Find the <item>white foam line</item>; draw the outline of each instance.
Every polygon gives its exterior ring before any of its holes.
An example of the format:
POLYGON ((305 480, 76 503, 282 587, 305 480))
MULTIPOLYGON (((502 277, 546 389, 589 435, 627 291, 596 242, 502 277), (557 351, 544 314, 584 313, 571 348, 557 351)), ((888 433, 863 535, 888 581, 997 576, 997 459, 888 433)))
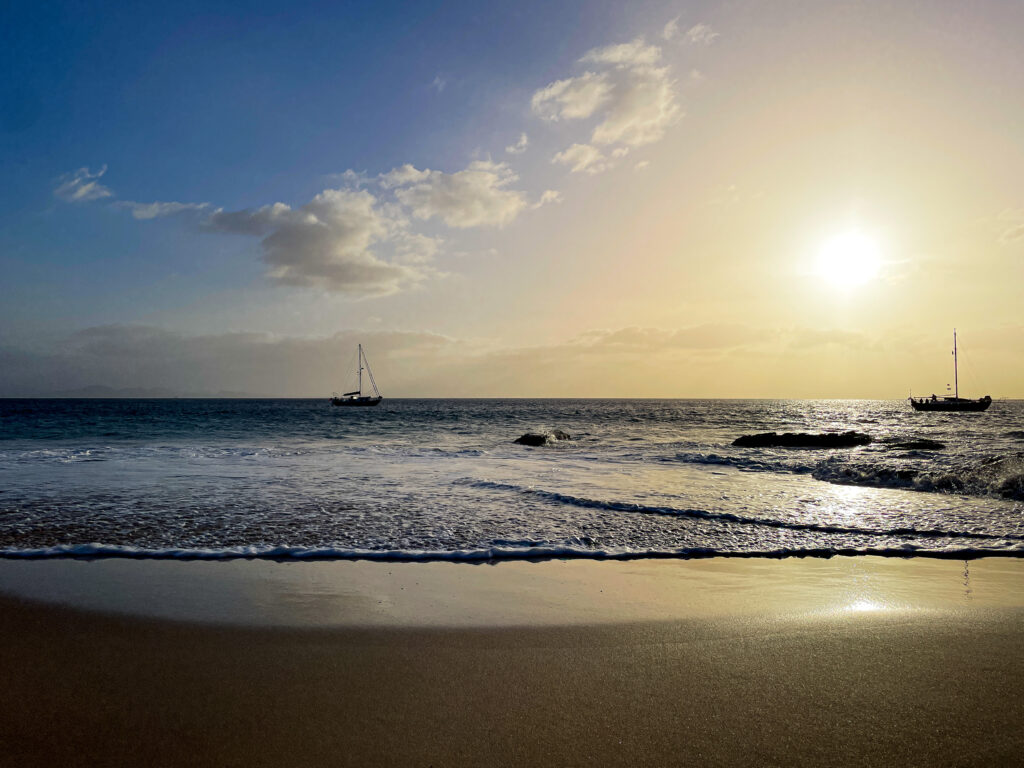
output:
POLYGON ((759 558, 858 556, 909 557, 920 556, 961 560, 995 556, 1024 557, 1024 543, 1001 549, 982 549, 962 547, 923 549, 910 544, 889 548, 786 548, 752 551, 705 548, 654 549, 644 550, 616 549, 601 550, 564 546, 539 546, 518 548, 500 547, 459 550, 379 550, 288 547, 235 547, 219 549, 197 549, 179 548, 151 549, 128 546, 92 543, 31 549, 0 548, 0 558, 13 559, 102 558, 204 560, 257 559, 276 560, 369 560, 392 561, 478 561, 508 559, 610 559, 617 560, 667 558, 690 559, 714 557, 759 558))

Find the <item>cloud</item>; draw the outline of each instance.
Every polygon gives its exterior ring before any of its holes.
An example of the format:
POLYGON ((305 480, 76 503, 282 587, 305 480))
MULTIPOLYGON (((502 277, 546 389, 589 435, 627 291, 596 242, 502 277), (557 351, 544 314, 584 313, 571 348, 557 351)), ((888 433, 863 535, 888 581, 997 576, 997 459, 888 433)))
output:
POLYGON ((443 242, 440 238, 432 237, 420 234, 401 231, 395 237, 394 251, 396 261, 407 264, 420 265, 430 264, 438 253, 443 242))
POLYGON ((679 23, 680 16, 676 16, 676 17, 667 22, 663 28, 662 33, 662 38, 666 40, 672 40, 679 36, 680 31, 679 27, 679 23))
POLYGON ((66 392, 90 388, 97 394, 136 396, 323 396, 346 387, 354 372, 347 367, 359 342, 368 350, 378 382, 385 394, 395 394, 400 385, 415 393, 415 382, 424 368, 438 369, 437 380, 442 381, 443 356, 459 348, 458 342, 436 333, 374 330, 348 330, 329 336, 299 337, 262 333, 234 333, 189 335, 151 326, 111 325, 84 329, 47 346, 21 349, 0 346, 0 393, 53 394, 55 385, 66 392))
POLYGON ((629 327, 613 330, 593 330, 584 332, 571 343, 578 346, 639 350, 719 350, 750 346, 778 338, 778 331, 735 324, 709 323, 680 329, 667 329, 644 327, 629 327))
POLYGON ((633 170, 640 171, 646 169, 651 163, 647 160, 643 160, 636 163, 633 170))
POLYGON ((54 383, 67 392, 94 387, 93 394, 177 396, 245 395, 289 397, 325 396, 333 390, 344 390, 353 372, 346 366, 360 342, 370 355, 376 380, 386 396, 596 395, 663 395, 665 366, 686 376, 694 360, 714 359, 773 337, 773 332, 741 326, 709 325, 678 329, 628 328, 589 331, 560 344, 512 347, 461 340, 428 331, 347 330, 330 336, 301 337, 252 332, 189 335, 151 326, 111 325, 83 329, 48 345, 27 350, 0 346, 0 396, 54 395, 54 383), (637 381, 648 388, 637 393, 637 381))
POLYGON ((529 141, 526 133, 521 133, 519 138, 516 143, 505 148, 505 152, 509 154, 522 154, 527 149, 529 141))
POLYGON ((149 203, 142 203, 130 201, 120 201, 115 205, 129 210, 134 218, 138 220, 148 220, 168 216, 187 211, 200 211, 209 207, 208 203, 155 202, 149 203))
POLYGON ((205 221, 203 227, 208 231, 242 235, 260 236, 269 234, 277 225, 293 212, 290 206, 280 202, 254 209, 246 209, 230 212, 219 209, 211 214, 205 221))
POLYGON ((597 174, 609 169, 613 164, 595 147, 585 144, 573 144, 569 148, 554 155, 551 162, 568 166, 573 173, 584 172, 591 174, 597 174))
MULTIPOLYGON (((603 71, 588 71, 579 76, 553 82, 534 93, 531 102, 533 112, 550 121, 586 119, 598 114, 601 120, 592 129, 588 144, 597 145, 617 144, 634 147, 658 141, 681 114, 676 98, 673 79, 668 66, 657 66, 662 54, 659 47, 647 44, 641 37, 630 42, 593 49, 582 56, 579 62, 603 67, 603 71)), ((581 157, 580 143, 560 154, 564 157, 581 157)), ((587 163, 581 169, 598 167, 592 163, 587 163)))
POLYGON ((647 45, 641 36, 628 43, 619 44, 593 49, 584 54, 579 61, 583 63, 599 63, 623 66, 639 66, 656 64, 661 57, 661 50, 657 46, 647 45))
POLYGON ((326 189, 301 208, 294 209, 283 203, 232 212, 214 211, 203 224, 207 231, 261 237, 262 258, 271 268, 269 275, 273 280, 287 285, 311 286, 354 295, 379 295, 393 293, 425 276, 424 270, 414 264, 423 264, 434 254, 423 239, 411 240, 405 229, 408 221, 380 203, 377 198, 366 190, 326 189), (384 258, 385 251, 393 257, 390 262, 384 258), (407 258, 415 250, 417 258, 407 258))
POLYGON ((631 146, 639 146, 660 140, 667 129, 680 114, 668 68, 643 66, 628 69, 623 80, 616 89, 604 119, 593 131, 591 140, 598 144, 622 143, 631 146))
MULTIPOLYGON (((99 183, 98 179, 105 175, 108 166, 104 165, 95 173, 91 173, 89 169, 84 167, 64 177, 61 183, 54 191, 55 196, 68 202, 84 202, 113 197, 113 191, 99 183)), ((155 201, 151 203, 143 203, 132 201, 116 201, 111 205, 128 210, 136 220, 149 220, 172 215, 186 211, 199 211, 209 207, 209 203, 188 203, 155 201)))
POLYGON ((1002 244, 1008 244, 1024 238, 1024 209, 1015 209, 1009 208, 1000 212, 994 219, 995 223, 1003 229, 998 236, 997 241, 1002 244))
POLYGON ((541 196, 539 200, 531 206, 532 209, 536 209, 550 203, 561 203, 563 198, 561 192, 554 190, 546 190, 541 196))
POLYGON ((419 171, 409 164, 382 177, 383 183, 397 188, 395 194, 398 201, 410 209, 414 217, 423 220, 438 216, 448 227, 461 228, 484 226, 503 226, 514 220, 527 205, 526 197, 522 192, 506 188, 519 178, 506 164, 487 161, 475 161, 462 171, 450 174, 434 170, 419 171))
POLYGON ((714 31, 709 25, 702 23, 698 23, 689 29, 686 33, 686 38, 691 44, 710 45, 720 34, 714 31))
MULTIPOLYGON (((154 327, 117 325, 88 328, 63 339, 20 348, 0 343, 0 396, 34 396, 66 393, 97 385, 114 389, 106 395, 211 396, 239 394, 285 397, 324 397, 332 390, 343 390, 353 372, 348 365, 359 342, 368 350, 377 382, 386 397, 761 397, 775 395, 810 397, 846 397, 861 390, 891 397, 891 381, 915 370, 913 360, 888 369, 913 343, 886 333, 870 337, 840 329, 710 323, 673 328, 632 327, 589 330, 561 343, 519 347, 457 339, 435 333, 353 329, 328 336, 300 337, 258 333, 187 335, 154 327), (794 378, 792 370, 817 372, 794 378)), ((1024 329, 1018 323, 978 330, 980 364, 997 371, 1024 357, 1024 329)), ((1020 365, 1014 364, 1001 379, 1010 394, 1020 391, 1020 365)))
POLYGON ((440 94, 445 88, 448 82, 439 75, 437 75, 431 83, 430 87, 434 89, 440 94))
POLYGON ((431 170, 417 170, 412 164, 405 164, 385 173, 381 174, 378 178, 380 185, 386 189, 390 189, 401 186, 422 182, 430 178, 431 170))
POLYGON ((607 75, 587 72, 582 75, 553 82, 532 94, 531 105, 534 112, 543 118, 553 122, 562 119, 581 119, 590 117, 611 98, 612 86, 607 75))
POLYGON ((1024 238, 1024 224, 1019 224, 1006 230, 999 236, 999 241, 1003 243, 1009 243, 1024 238))
MULTIPOLYGON (((442 239, 411 231, 412 219, 440 218, 448 227, 504 226, 514 220, 522 210, 557 200, 557 192, 545 192, 538 203, 530 206, 525 193, 508 187, 519 178, 506 164, 477 160, 461 171, 451 174, 404 164, 371 180, 380 189, 375 193, 364 187, 372 182, 365 175, 348 172, 334 176, 350 183, 338 189, 326 189, 298 209, 282 202, 236 211, 215 210, 204 219, 200 228, 209 232, 261 238, 261 258, 270 266, 268 277, 277 282, 363 296, 392 294, 439 273, 431 266, 443 243, 442 239)), ((203 207, 207 204, 161 203, 124 203, 137 218, 148 218, 203 207)))
POLYGON ((84 167, 64 177, 62 181, 53 192, 56 197, 67 202, 85 202, 109 197, 114 194, 110 189, 100 184, 97 180, 107 172, 107 166, 103 165, 97 173, 91 173, 88 168, 84 167))

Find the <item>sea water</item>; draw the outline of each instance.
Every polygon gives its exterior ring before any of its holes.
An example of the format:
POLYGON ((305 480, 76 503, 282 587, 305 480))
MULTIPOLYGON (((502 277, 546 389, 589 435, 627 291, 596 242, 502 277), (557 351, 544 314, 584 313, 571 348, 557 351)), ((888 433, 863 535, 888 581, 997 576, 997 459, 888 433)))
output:
POLYGON ((982 414, 916 413, 905 401, 721 400, 386 400, 376 408, 334 408, 321 400, 0 400, 0 557, 90 556, 453 559, 565 557, 694 557, 720 554, 754 556, 864 554, 972 557, 987 555, 1024 556, 1024 401, 998 401, 982 414), (735 437, 758 432, 830 432, 849 430, 870 434, 872 444, 846 449, 746 448, 732 446, 735 437), (513 443, 524 432, 550 433, 557 428, 572 437, 535 448, 513 443), (899 445, 923 437, 944 445, 931 451, 899 445))

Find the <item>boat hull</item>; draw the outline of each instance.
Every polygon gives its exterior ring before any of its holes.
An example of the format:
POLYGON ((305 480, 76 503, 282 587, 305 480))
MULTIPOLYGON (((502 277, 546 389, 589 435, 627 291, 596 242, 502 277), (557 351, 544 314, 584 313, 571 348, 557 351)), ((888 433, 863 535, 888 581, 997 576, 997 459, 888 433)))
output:
POLYGON ((990 405, 992 401, 991 397, 986 396, 976 400, 957 398, 945 398, 932 400, 926 399, 915 400, 911 397, 910 402, 915 411, 938 412, 981 412, 986 410, 990 405))
POLYGON ((377 406, 383 398, 381 397, 361 397, 359 398, 331 398, 330 402, 332 406, 341 407, 368 407, 377 406))

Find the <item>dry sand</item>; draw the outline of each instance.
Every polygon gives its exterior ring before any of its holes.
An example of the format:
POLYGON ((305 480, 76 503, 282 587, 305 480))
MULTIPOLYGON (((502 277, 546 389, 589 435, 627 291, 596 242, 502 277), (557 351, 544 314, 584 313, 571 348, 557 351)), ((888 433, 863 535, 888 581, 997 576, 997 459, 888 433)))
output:
POLYGON ((7 562, 0 564, 0 627, 0 765, 436 765, 1011 765, 1024 755, 1024 562, 1004 559, 963 562, 839 558, 827 561, 555 562, 471 566, 451 564, 305 563, 7 562), (169 618, 153 595, 184 594, 169 618), (94 592, 112 593, 111 575, 121 578, 119 596, 107 605, 94 592))

